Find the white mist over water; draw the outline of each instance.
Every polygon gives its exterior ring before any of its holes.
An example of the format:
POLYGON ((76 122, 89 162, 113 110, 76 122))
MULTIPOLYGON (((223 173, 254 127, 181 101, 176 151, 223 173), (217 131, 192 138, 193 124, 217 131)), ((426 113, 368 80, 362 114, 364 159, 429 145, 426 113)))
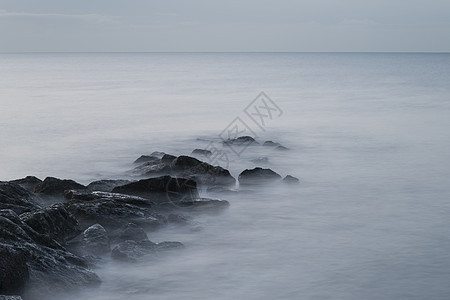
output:
POLYGON ((202 194, 229 200, 232 206, 223 214, 197 216, 195 227, 170 227, 148 234, 151 241, 175 240, 183 242, 187 248, 138 264, 127 265, 108 263, 96 271, 104 281, 100 288, 85 292, 88 299, 199 299, 448 299, 450 295, 450 238, 448 234, 450 207, 449 135, 450 54, 270 54, 0 54, 0 180, 9 180, 29 175, 70 178, 85 184, 96 179, 125 177, 124 172, 132 168, 131 162, 140 155, 160 151, 177 155, 190 153, 193 149, 205 147, 208 142, 196 138, 216 138, 235 117, 240 116, 259 136, 258 141, 275 140, 290 148, 288 152, 275 152, 262 147, 250 147, 239 157, 231 157, 230 170, 235 177, 245 168, 257 166, 250 159, 268 155, 270 163, 266 165, 282 175, 291 174, 302 179, 299 186, 273 185, 252 192, 233 195, 202 194), (280 106, 284 113, 262 131, 244 117, 243 109, 263 90, 280 106))

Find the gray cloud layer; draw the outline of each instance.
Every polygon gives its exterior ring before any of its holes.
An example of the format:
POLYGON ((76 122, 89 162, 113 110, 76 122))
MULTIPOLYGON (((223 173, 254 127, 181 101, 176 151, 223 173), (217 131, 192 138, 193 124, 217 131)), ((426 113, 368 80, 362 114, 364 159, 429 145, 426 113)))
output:
POLYGON ((167 0, 163 1, 141 0, 81 0, 77 1, 45 0, 0 0, 0 51, 6 52, 41 51, 445 51, 450 51, 450 22, 448 18, 450 11, 450 1, 438 0, 421 1, 417 0, 294 0, 231 0, 227 1, 207 0, 167 0))

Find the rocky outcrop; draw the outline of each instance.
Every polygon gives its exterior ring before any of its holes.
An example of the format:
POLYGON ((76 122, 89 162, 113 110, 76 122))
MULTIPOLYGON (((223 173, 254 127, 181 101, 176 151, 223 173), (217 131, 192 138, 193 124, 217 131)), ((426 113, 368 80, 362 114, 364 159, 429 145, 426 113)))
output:
POLYGON ((224 140, 223 143, 224 145, 243 146, 253 145, 257 145, 259 144, 253 137, 249 136, 243 136, 233 139, 224 140))
POLYGON ((123 185, 132 182, 128 180, 99 180, 97 181, 91 182, 87 187, 88 190, 92 191, 111 192, 115 187, 123 185))
POLYGON ((281 176, 275 172, 270 169, 265 169, 258 167, 257 168, 244 170, 239 176, 238 178, 240 185, 249 185, 262 184, 273 181, 280 180, 281 176))
POLYGON ((136 164, 140 164, 142 163, 154 161, 160 159, 160 157, 158 157, 150 155, 143 155, 141 156, 133 162, 136 164))
POLYGON ((10 209, 19 214, 26 212, 32 211, 40 208, 36 198, 29 192, 17 184, 9 182, 0 182, 0 209, 10 209))
POLYGON ((85 260, 67 251, 56 242, 45 235, 39 234, 20 219, 18 215, 11 210, 0 210, 0 268, 2 268, 0 286, 0 294, 11 293, 22 294, 25 286, 28 294, 34 299, 44 299, 46 295, 78 288, 83 286, 100 284, 100 280, 98 276, 87 268, 87 264, 85 260))
POLYGON ((75 237, 82 232, 78 222, 73 215, 66 210, 63 204, 59 203, 31 212, 25 213, 20 215, 21 220, 37 232, 41 234, 46 234, 51 238, 63 244, 67 241, 75 237))
POLYGON ((142 180, 118 187, 114 188, 112 192, 137 196, 146 198, 157 203, 174 202, 178 202, 184 199, 194 199, 198 198, 197 183, 192 180, 184 178, 176 178, 168 176, 159 177, 142 180))
POLYGON ((114 231, 109 235, 112 242, 117 243, 119 243, 128 240, 139 241, 148 239, 148 237, 146 233, 143 228, 142 228, 136 224, 132 223, 129 223, 125 225, 114 231))
POLYGON ((34 190, 35 193, 44 195, 49 196, 62 196, 64 191, 67 190, 86 189, 86 186, 80 184, 72 180, 63 179, 59 179, 52 177, 46 177, 44 181, 37 185, 34 190))
POLYGON ((33 192, 35 187, 43 181, 34 176, 27 176, 27 177, 10 181, 8 182, 17 184, 20 186, 30 192, 33 192))
POLYGON ((212 152, 208 150, 204 149, 194 149, 191 154, 192 155, 202 156, 206 157, 210 157, 212 154, 212 152))

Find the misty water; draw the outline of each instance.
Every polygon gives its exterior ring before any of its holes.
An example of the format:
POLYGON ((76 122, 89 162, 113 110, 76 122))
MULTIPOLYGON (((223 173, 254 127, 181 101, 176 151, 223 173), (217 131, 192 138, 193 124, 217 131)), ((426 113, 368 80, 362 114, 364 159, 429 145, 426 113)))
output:
POLYGON ((210 141, 219 141, 222 131, 238 116, 252 130, 258 141, 274 140, 291 149, 283 152, 260 146, 247 147, 240 155, 230 153, 228 167, 235 178, 245 168, 269 167, 283 176, 290 174, 300 178, 300 185, 272 184, 228 194, 201 192, 202 196, 229 200, 231 206, 221 214, 200 214, 187 226, 170 226, 148 233, 150 240, 157 242, 169 240, 184 242, 186 248, 146 259, 138 264, 118 264, 107 257, 96 270, 103 282, 100 287, 83 291, 73 299, 272 299, 448 299, 450 295, 450 162, 450 54, 320 54, 222 53, 213 54, 126 53, 122 54, 0 54, 0 180, 10 180, 26 176, 70 178, 84 184, 100 179, 129 178, 133 162, 139 155, 160 151, 176 155, 190 154, 193 149, 207 147, 210 141), (260 128, 245 114, 244 110, 262 90, 283 110, 260 128), (251 160, 267 156, 268 163, 258 164, 251 160))

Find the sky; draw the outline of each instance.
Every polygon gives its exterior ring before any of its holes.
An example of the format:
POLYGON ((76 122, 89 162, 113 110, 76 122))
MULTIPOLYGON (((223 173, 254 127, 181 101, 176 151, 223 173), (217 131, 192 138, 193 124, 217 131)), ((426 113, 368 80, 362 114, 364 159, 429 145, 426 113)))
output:
POLYGON ((377 51, 398 52, 450 52, 450 0, 221 0, 75 0, 0 0, 0 52, 217 52, 254 52, 342 52, 377 51))

